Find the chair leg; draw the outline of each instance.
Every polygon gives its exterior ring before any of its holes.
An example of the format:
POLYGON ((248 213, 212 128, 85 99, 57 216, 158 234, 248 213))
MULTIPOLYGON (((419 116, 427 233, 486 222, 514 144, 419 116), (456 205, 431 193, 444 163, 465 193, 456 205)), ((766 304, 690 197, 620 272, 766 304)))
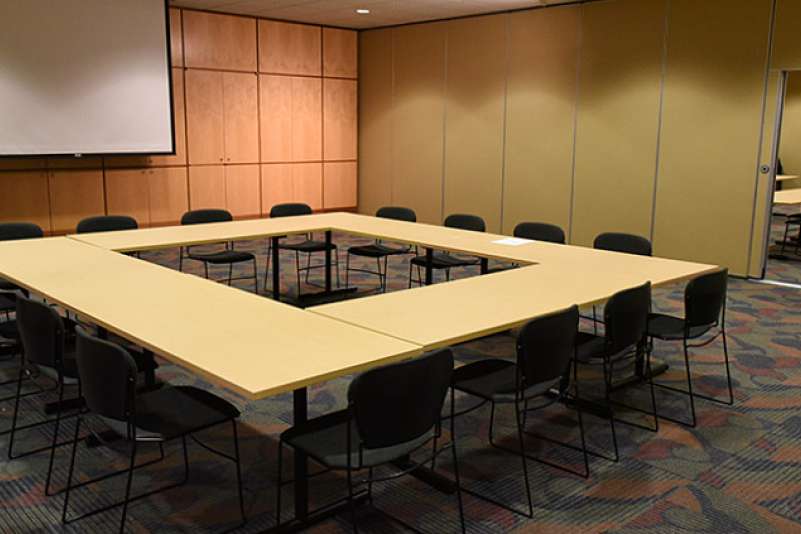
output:
POLYGON ((377 270, 379 281, 379 292, 384 292, 384 288, 383 277, 381 267, 381 258, 377 256, 376 260, 377 264, 377 270))
POLYGON ((208 279, 209 279, 209 273, 208 264, 207 262, 203 262, 204 268, 205 278, 208 279))
POLYGON ((408 287, 410 290, 412 286, 412 279, 413 265, 410 261, 409 268, 408 287))
POLYGON ((181 247, 179 249, 179 264, 178 269, 181 273, 183 271, 183 267, 184 249, 185 248, 181 247))
POLYGON ((345 287, 349 287, 349 279, 350 265, 349 267, 350 261, 350 253, 348 250, 346 253, 346 257, 345 278, 345 287))
POLYGON ((266 265, 265 267, 264 284, 265 292, 268 292, 269 268, 270 269, 272 255, 271 246, 271 239, 268 238, 267 253, 266 265))
POLYGON ((299 252, 295 250, 295 255, 297 286, 297 295, 299 299, 301 295, 301 282, 300 259, 299 252))
POLYGON ((352 529, 354 534, 358 534, 358 529, 356 509, 353 488, 352 473, 352 469, 348 467, 347 472, 348 498, 349 509, 350 511, 352 525, 352 529))
POLYGON ((59 375, 59 395, 58 404, 56 410, 56 416, 50 453, 48 469, 45 487, 45 496, 51 496, 50 487, 51 483, 55 452, 58 443, 61 415, 62 411, 61 407, 63 403, 64 395, 64 383, 62 377, 59 375))
MULTIPOLYGON (((646 364, 646 372, 649 378, 648 380, 649 384, 651 398, 654 427, 653 431, 658 433, 659 427, 659 420, 657 410, 655 391, 651 361, 651 351, 648 347, 647 340, 642 343, 645 352, 646 364)), ((685 347, 685 357, 689 383, 691 384, 689 372, 690 372, 689 363, 687 356, 687 352, 685 347)), ((690 394, 691 404, 692 407, 693 427, 695 426, 695 411, 694 404, 692 400, 692 394, 690 394)))
POLYGON ((253 263, 253 269, 254 289, 254 293, 258 294, 259 290, 258 287, 258 279, 257 262, 254 256, 253 263))
POLYGON ((585 470, 584 473, 584 478, 589 478, 590 471, 588 451, 587 447, 583 419, 583 415, 580 404, 579 388, 578 383, 578 364, 574 357, 573 366, 573 374, 574 396, 576 400, 575 405, 579 427, 582 452, 585 470))
POLYGON ((609 412, 609 417, 611 433, 614 451, 614 462, 619 462, 619 451, 616 433, 614 409, 611 400, 611 370, 607 368, 609 367, 605 358, 603 364, 603 369, 605 388, 605 398, 609 412))
POLYGON ((119 534, 124 534, 125 522, 129 502, 134 471, 137 448, 137 444, 136 439, 133 439, 131 446, 131 453, 129 470, 126 485, 125 495, 122 507, 122 510, 119 534))
POLYGON ((281 526, 281 509, 283 478, 283 441, 279 439, 278 451, 277 472, 276 501, 276 527, 281 526))
POLYGON ((70 493, 72 486, 72 480, 74 471, 79 432, 82 421, 82 417, 79 415, 76 422, 72 445, 71 456, 68 472, 67 482, 65 490, 65 494, 63 504, 61 522, 67 524, 67 515, 70 493))
POLYGON ((236 469, 238 494, 240 511, 243 525, 247 521, 246 516, 244 501, 241 468, 239 446, 239 441, 236 420, 232 418, 232 425, 234 445, 234 454, 236 469))
POLYGON ((727 337, 725 328, 725 324, 721 326, 723 349, 724 347, 724 360, 727 379, 727 383, 729 395, 729 399, 728 404, 733 405, 734 398, 733 397, 733 390, 729 359, 727 337))
POLYGON ((515 402, 515 407, 518 439, 520 450, 520 454, 522 462, 524 480, 529 511, 527 515, 529 518, 533 518, 533 505, 530 484, 528 476, 527 461, 525 453, 525 449, 522 423, 519 403, 515 402))
POLYGON ((336 282, 337 288, 341 288, 341 283, 339 265, 339 249, 335 247, 334 252, 335 262, 336 282))
POLYGON ((14 403, 14 410, 10 432, 7 456, 9 460, 14 459, 13 452, 14 439, 15 437, 18 418, 23 378, 25 371, 25 364, 23 359, 18 375, 17 388, 14 403))
POLYGON ((310 283, 311 261, 312 257, 312 253, 308 253, 306 254, 307 258, 307 263, 305 273, 305 281, 308 285, 310 283))
POLYGON ((229 263, 228 277, 227 282, 227 284, 230 288, 232 281, 233 267, 233 263, 229 263))
POLYGON ((594 335, 598 335, 597 320, 597 309, 595 305, 593 305, 592 308, 593 314, 592 312, 593 330, 594 335))
POLYGON ((458 506, 461 530, 462 534, 466 534, 466 528, 464 514, 460 476, 458 462, 458 456, 456 446, 455 419, 454 412, 455 414, 453 392, 452 390, 450 426, 452 457, 453 462, 454 476, 456 487, 456 494, 458 506))
POLYGON ((388 256, 384 256, 383 283, 383 290, 382 292, 386 293, 388 284, 388 256))

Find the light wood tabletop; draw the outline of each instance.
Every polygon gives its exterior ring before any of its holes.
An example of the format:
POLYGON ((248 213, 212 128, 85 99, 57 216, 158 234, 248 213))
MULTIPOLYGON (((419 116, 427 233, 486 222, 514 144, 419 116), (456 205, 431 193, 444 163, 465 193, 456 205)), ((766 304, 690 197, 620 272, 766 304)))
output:
POLYGON ((778 191, 774 192, 774 204, 784 204, 788 205, 795 204, 801 204, 801 187, 796 189, 790 189, 778 191))
POLYGON ((797 175, 776 175, 776 181, 780 181, 778 182, 789 180, 801 178, 801 176, 797 175))
POLYGON ((66 238, 0 242, 0 275, 78 314, 82 318, 105 328, 209 379, 253 399, 263 398, 419 354, 418 346, 276 302, 270 299, 66 238))
POLYGON ((425 350, 473 339, 519 326, 533 318, 577 304, 584 306, 605 301, 617 291, 649 281, 656 286, 678 281, 715 270, 715 266, 616 253, 590 254, 585 261, 567 262, 549 262, 477 277, 467 278, 406 291, 396 292, 309 308, 313 312, 424 346, 425 350))

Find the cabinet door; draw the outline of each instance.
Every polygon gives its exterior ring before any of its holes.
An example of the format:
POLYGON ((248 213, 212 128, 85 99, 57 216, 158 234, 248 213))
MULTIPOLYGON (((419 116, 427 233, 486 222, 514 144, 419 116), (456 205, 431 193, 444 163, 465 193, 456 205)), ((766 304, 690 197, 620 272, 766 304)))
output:
POLYGON ((260 193, 260 178, 259 165, 233 165, 225 167, 226 206, 228 210, 236 217, 254 217, 259 216, 261 210, 260 193))
POLYGON ((190 209, 194 210, 207 208, 220 209, 225 209, 226 204, 225 179, 225 171, 224 166, 220 165, 214 166, 189 167, 189 199, 190 209))
POLYGON ((258 163, 259 159, 258 100, 257 78, 255 74, 227 72, 223 74, 225 153, 225 163, 258 163))
POLYGON ((149 184, 148 169, 120 169, 118 170, 107 170, 105 174, 106 198, 107 213, 111 215, 127 215, 135 218, 141 227, 150 225, 149 184))
POLYGON ((343 208, 352 208, 357 206, 357 166, 356 162, 324 162, 323 179, 323 206, 326 209, 343 208))
POLYGON ((292 157, 291 161, 320 161, 322 157, 322 80, 318 78, 310 78, 294 77, 292 81, 292 157))
POLYGON ((268 215, 272 207, 278 204, 291 202, 294 200, 292 170, 293 164, 282 164, 265 164, 261 165, 261 193, 262 215, 268 215))
POLYGON ((260 87, 260 106, 261 158, 262 162, 289 162, 292 158, 292 77, 283 76, 261 75, 259 83, 260 87))
POLYGON ((321 76, 321 28, 317 26, 281 22, 269 20, 258 20, 259 52, 259 71, 264 73, 321 76))
POLYGON ((186 87, 186 100, 188 157, 190 165, 223 163, 224 159, 224 123, 223 74, 219 72, 195 70, 187 70, 185 79, 186 87))
POLYGON ((324 106, 323 110, 324 122, 324 160, 355 160, 357 156, 357 84, 356 80, 324 79, 324 106))
POLYGON ((256 20, 251 18, 194 11, 183 11, 184 42, 186 67, 194 67, 242 71, 257 72, 256 51, 256 20))
POLYGON ((318 210, 322 208, 322 163, 300 163, 292 165, 292 170, 293 192, 294 201, 306 203, 314 210, 318 210))
POLYGON ((356 78, 358 73, 358 62, 357 41, 358 35, 356 31, 336 29, 334 28, 323 28, 323 75, 329 77, 356 78))
POLYGON ((178 224, 182 215, 189 209, 188 201, 187 167, 170 167, 168 168, 158 168, 150 169, 148 174, 150 219, 150 225, 161 225, 178 224))
POLYGON ((48 171, 40 170, 38 171, 0 172, 0 189, 3 199, 0 203, 0 222, 29 222, 39 225, 44 232, 49 232, 51 228, 48 189, 48 171))
POLYGON ((103 178, 103 171, 99 169, 91 169, 87 170, 58 170, 50 171, 49 179, 50 187, 50 200, 52 227, 53 233, 74 233, 78 222, 87 217, 105 214, 105 208, 103 178))

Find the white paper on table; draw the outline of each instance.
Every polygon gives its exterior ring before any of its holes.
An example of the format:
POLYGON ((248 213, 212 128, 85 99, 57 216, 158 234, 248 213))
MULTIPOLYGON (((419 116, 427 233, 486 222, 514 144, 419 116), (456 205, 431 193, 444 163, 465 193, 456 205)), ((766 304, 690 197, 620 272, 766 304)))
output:
POLYGON ((532 240, 525 239, 512 237, 505 238, 493 241, 494 244, 497 244, 509 246, 520 246, 532 242, 532 240))

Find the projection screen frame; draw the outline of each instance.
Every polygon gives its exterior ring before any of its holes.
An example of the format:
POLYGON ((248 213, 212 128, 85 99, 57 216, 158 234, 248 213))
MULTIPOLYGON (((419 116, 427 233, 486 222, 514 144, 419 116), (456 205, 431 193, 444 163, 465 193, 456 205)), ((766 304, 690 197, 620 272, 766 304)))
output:
POLYGON ((171 51, 171 34, 169 6, 169 0, 163 0, 165 23, 165 49, 167 64, 167 75, 169 95, 169 115, 172 151, 122 152, 101 152, 67 153, 16 154, 0 154, 0 160, 13 159, 21 160, 26 159, 55 158, 72 158, 76 160, 91 157, 125 157, 163 156, 176 155, 175 111, 172 56, 171 51))

